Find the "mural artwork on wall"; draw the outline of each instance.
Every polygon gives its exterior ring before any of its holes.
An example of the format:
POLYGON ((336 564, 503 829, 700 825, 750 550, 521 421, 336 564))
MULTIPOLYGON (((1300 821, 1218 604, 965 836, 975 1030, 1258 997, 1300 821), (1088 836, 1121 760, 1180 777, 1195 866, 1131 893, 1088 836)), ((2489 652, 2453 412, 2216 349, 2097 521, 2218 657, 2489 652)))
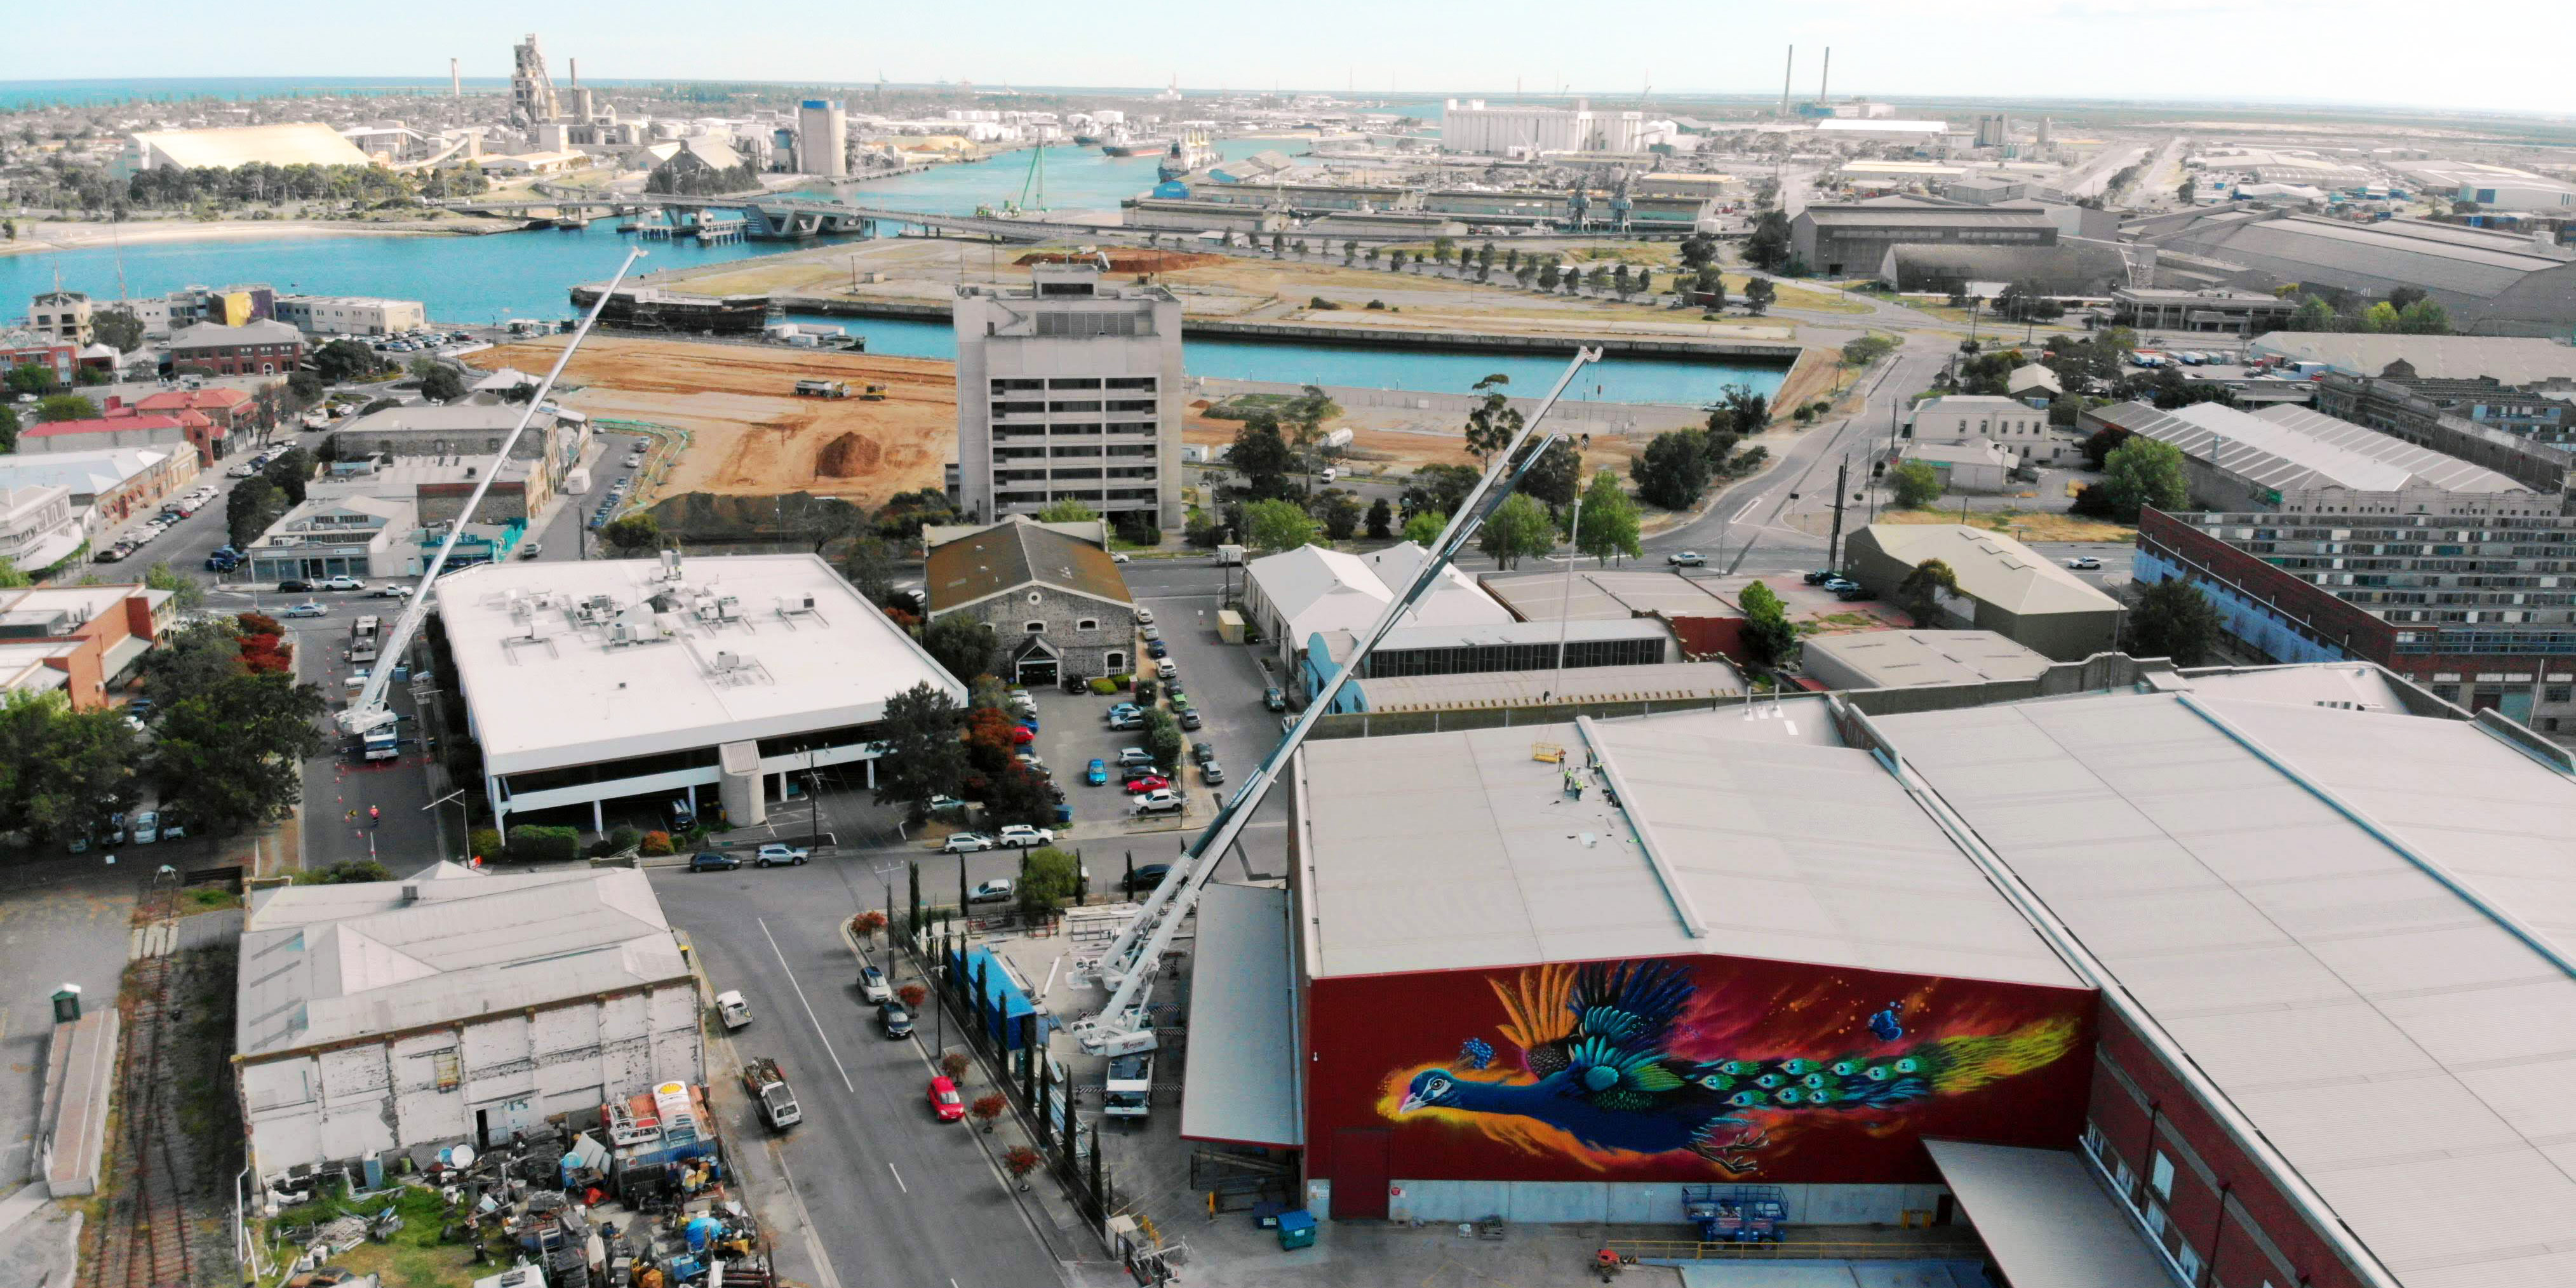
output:
POLYGON ((2012 1114, 2013 1084, 2075 1050, 2083 1023, 2080 996, 2058 991, 1914 979, 1908 995, 1861 1002, 1861 987, 1911 978, 1850 971, 1864 979, 1783 976, 1775 964, 1700 958, 1530 967, 1484 975, 1497 1006, 1492 1033, 1439 1038, 1455 1057, 1397 1068, 1382 1082, 1377 1112, 1409 1132, 1430 1127, 1481 1135, 1527 1154, 1576 1161, 1596 1171, 1630 1171, 1635 1164, 1689 1161, 1723 1178, 1757 1175, 1817 1132, 1889 1137, 1937 1114, 1947 1131, 1961 1126, 1960 1098, 1985 1095, 2012 1114))

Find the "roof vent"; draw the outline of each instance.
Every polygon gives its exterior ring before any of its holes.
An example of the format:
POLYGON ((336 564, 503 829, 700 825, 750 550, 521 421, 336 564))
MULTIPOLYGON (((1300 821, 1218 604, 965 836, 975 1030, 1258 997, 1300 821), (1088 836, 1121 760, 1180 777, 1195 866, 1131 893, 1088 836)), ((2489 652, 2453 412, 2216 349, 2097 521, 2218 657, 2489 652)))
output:
POLYGON ((407 905, 418 902, 420 894, 419 885, 406 883, 400 887, 400 903, 407 905))

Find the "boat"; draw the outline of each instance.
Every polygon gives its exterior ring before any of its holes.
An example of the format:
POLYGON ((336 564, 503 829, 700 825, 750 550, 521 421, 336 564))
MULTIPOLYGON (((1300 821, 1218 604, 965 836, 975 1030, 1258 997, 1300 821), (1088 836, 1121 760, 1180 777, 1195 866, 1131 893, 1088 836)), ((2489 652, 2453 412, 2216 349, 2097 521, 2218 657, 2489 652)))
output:
POLYGON ((1218 153, 1209 144, 1205 130, 1189 129, 1171 143, 1157 169, 1158 180, 1167 182, 1180 180, 1207 167, 1219 159, 1218 153))
POLYGON ((1167 136, 1132 136, 1122 140, 1102 143, 1101 150, 1107 155, 1113 157, 1128 157, 1154 155, 1165 152, 1176 141, 1167 136))
POLYGON ((1088 134, 1075 134, 1071 140, 1074 145, 1080 147, 1089 147, 1097 145, 1104 141, 1103 136, 1088 134))

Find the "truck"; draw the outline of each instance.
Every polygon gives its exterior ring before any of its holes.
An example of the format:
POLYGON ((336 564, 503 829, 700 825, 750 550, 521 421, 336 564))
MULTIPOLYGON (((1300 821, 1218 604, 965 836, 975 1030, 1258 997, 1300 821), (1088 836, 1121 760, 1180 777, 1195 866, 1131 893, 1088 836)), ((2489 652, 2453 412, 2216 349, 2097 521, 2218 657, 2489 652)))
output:
POLYGON ((741 1072, 744 1090, 758 1107, 762 1118, 774 1130, 783 1130, 801 1121, 801 1110, 781 1068, 775 1058, 763 1056, 750 1061, 741 1072))
POLYGON ((373 761, 392 759, 399 755, 398 740, 395 726, 389 724, 363 733, 360 740, 360 752, 362 760, 373 761))
POLYGON ((1216 562, 1220 565, 1240 565, 1245 563, 1245 547, 1241 545, 1218 545, 1216 549, 1216 562))
POLYGON ((816 380, 808 379, 795 382, 794 393, 799 396, 808 396, 838 399, 847 398, 849 394, 847 382, 836 380, 816 380))
POLYGON ((1103 1114, 1109 1116, 1141 1119, 1149 1116, 1152 1087, 1153 1053, 1145 1052, 1110 1058, 1104 1078, 1103 1114))

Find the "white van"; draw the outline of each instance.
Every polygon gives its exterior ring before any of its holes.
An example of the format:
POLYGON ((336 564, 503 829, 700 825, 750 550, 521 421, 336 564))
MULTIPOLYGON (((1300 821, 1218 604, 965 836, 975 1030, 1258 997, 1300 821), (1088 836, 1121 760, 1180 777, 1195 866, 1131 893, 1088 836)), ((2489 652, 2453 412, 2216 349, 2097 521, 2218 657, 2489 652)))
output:
POLYGON ((143 810, 132 815, 130 820, 131 842, 138 845, 156 843, 160 838, 159 813, 155 810, 143 810))

